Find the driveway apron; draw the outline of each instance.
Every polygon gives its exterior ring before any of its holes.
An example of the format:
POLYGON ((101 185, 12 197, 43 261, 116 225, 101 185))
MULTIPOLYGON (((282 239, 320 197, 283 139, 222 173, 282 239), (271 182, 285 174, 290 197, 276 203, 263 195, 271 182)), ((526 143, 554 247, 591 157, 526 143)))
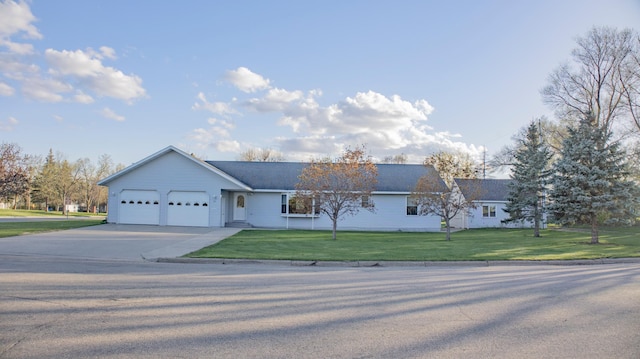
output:
POLYGON ((239 229, 227 228, 181 227, 106 224, 63 231, 4 238, 0 238, 0 254, 48 256, 118 260, 133 260, 154 259, 159 257, 168 258, 178 257, 216 242, 236 233, 239 229))

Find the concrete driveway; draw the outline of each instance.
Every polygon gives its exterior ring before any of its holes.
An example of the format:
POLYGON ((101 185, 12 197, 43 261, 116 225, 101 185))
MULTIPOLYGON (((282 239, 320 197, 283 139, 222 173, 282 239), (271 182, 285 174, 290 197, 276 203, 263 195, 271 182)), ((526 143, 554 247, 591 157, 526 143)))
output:
POLYGON ((0 254, 65 257, 85 259, 137 260, 178 257, 216 242, 238 232, 236 228, 219 228, 179 227, 106 224, 64 231, 5 238, 0 238, 0 254))

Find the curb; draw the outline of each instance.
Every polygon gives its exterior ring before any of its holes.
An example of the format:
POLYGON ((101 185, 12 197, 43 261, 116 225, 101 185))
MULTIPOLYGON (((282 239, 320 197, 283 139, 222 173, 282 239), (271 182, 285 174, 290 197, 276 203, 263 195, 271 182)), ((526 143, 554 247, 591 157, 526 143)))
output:
POLYGON ((543 260, 537 261, 533 260, 495 261, 324 261, 302 260, 275 260, 241 259, 209 258, 191 258, 180 257, 176 258, 145 258, 145 260, 152 262, 166 263, 211 264, 233 264, 274 265, 298 267, 400 267, 477 267, 500 266, 527 266, 544 265, 567 266, 621 264, 631 263, 632 264, 640 264, 640 258, 607 258, 587 260, 543 260))

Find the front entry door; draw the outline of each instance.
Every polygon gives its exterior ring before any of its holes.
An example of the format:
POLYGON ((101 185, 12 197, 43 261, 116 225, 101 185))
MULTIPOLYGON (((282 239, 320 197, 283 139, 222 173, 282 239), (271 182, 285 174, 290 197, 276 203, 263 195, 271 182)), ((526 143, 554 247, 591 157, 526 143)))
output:
POLYGON ((234 203, 233 220, 236 221, 242 221, 246 220, 246 194, 244 193, 235 193, 234 196, 234 203))

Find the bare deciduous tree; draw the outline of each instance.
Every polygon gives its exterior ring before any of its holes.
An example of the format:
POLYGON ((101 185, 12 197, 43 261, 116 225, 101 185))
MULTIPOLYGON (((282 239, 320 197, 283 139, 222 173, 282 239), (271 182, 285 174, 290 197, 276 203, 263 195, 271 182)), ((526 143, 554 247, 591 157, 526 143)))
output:
POLYGON ((456 152, 447 152, 441 151, 430 156, 425 159, 424 164, 432 166, 438 171, 442 179, 448 187, 452 186, 454 178, 476 178, 476 166, 470 155, 466 153, 456 152))
POLYGON ((8 199, 12 200, 14 209, 18 208, 17 207, 19 197, 27 194, 29 190, 31 181, 29 167, 29 156, 23 154, 21 149, 17 144, 9 143, 2 143, 0 146, 0 198, 8 199))
POLYGON ((577 46, 572 52, 572 63, 560 66, 549 77, 549 83, 542 91, 543 100, 555 110, 558 118, 573 126, 585 118, 593 118, 595 126, 611 131, 613 125, 623 120, 620 125, 627 125, 630 119, 636 120, 635 124, 640 130, 640 122, 637 117, 637 107, 640 96, 639 86, 640 82, 639 72, 640 64, 638 57, 640 47, 637 33, 630 29, 619 30, 608 27, 594 27, 584 36, 577 39, 577 46))
POLYGON ((77 166, 79 175, 78 182, 78 189, 80 193, 80 197, 86 206, 87 212, 95 212, 100 204, 102 202, 106 202, 107 198, 107 188, 96 185, 99 180, 106 177, 112 173, 113 164, 109 155, 104 154, 99 159, 97 165, 95 165, 87 158, 81 159, 76 162, 75 166, 77 166))
POLYGON ((336 240, 337 223, 343 216, 356 214, 362 209, 374 211, 374 205, 370 198, 371 194, 374 190, 377 183, 377 168, 365 151, 364 146, 353 149, 347 148, 341 156, 334 160, 328 159, 314 160, 303 169, 299 177, 299 181, 296 185, 296 198, 311 199, 321 212, 327 215, 332 220, 332 238, 336 240), (367 197, 368 201, 363 201, 363 197, 367 197))
MULTIPOLYGON (((534 120, 540 126, 541 130, 542 141, 549 147, 553 154, 558 154, 562 147, 562 142, 567 135, 567 128, 542 116, 538 119, 534 120)), ((527 130, 528 126, 525 126, 520 129, 516 135, 512 136, 513 144, 507 145, 501 149, 490 159, 489 164, 492 168, 499 168, 510 167, 515 164, 515 155, 519 148, 519 144, 526 138, 527 130)))
POLYGON ((481 191, 480 180, 472 179, 462 182, 459 186, 454 183, 449 188, 435 171, 429 171, 429 173, 419 179, 411 195, 418 208, 418 215, 433 215, 441 217, 445 222, 447 242, 451 239, 451 220, 457 215, 477 206, 475 201, 480 198, 481 191))
POLYGON ((239 154, 239 160, 243 161, 260 162, 281 162, 285 159, 283 154, 278 151, 274 150, 270 148, 250 148, 239 154))
POLYGON ((381 163, 390 164, 406 164, 408 160, 408 156, 406 154, 402 153, 403 154, 385 156, 381 162, 381 163))

